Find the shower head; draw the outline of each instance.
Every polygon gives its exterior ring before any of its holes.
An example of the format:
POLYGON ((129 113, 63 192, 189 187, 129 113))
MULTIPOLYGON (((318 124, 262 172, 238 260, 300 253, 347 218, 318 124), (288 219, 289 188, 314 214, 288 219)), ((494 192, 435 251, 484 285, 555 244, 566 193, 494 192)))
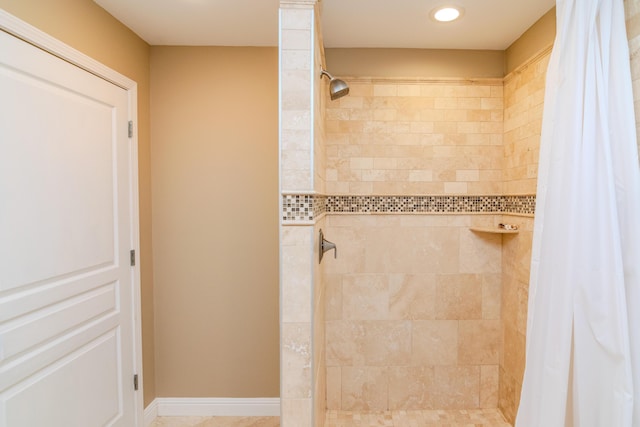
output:
POLYGON ((340 79, 335 78, 329 73, 323 69, 321 69, 321 77, 326 75, 329 79, 330 89, 330 99, 335 100, 347 95, 349 92, 349 87, 346 82, 340 79))

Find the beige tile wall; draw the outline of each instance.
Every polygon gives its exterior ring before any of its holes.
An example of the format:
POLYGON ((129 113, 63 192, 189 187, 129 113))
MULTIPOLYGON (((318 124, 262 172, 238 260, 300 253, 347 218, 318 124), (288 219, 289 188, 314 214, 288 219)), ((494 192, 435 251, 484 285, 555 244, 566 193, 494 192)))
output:
POLYGON ((313 190, 313 165, 311 158, 313 139, 313 114, 311 93, 313 56, 313 29, 314 15, 312 6, 305 7, 289 4, 281 8, 281 22, 280 69, 281 83, 280 92, 281 96, 280 117, 281 128, 280 143, 281 148, 280 167, 281 190, 291 192, 313 190))
POLYGON ((321 24, 317 13, 314 28, 314 41, 315 45, 314 52, 316 66, 312 73, 321 81, 314 85, 314 149, 313 153, 314 157, 314 190, 320 194, 326 194, 326 147, 325 126, 326 102, 330 102, 326 96, 329 92, 328 79, 320 77, 321 69, 324 62, 324 50, 322 36, 320 29, 321 24))
POLYGON ((310 255, 313 239, 313 226, 288 226, 281 229, 281 260, 282 264, 281 279, 281 346, 280 350, 281 366, 281 410, 283 427, 301 427, 310 426, 312 413, 312 311, 311 307, 312 291, 312 277, 313 267, 310 255))
POLYGON ((326 235, 338 245, 338 259, 327 260, 325 282, 327 288, 326 310, 327 405, 329 409, 354 410, 381 410, 446 408, 495 408, 498 400, 498 367, 501 349, 500 307, 501 303, 501 235, 470 232, 468 227, 472 225, 495 226, 500 217, 496 215, 341 215, 326 217, 326 235))
POLYGON ((327 162, 326 187, 328 194, 422 195, 427 194, 502 194, 503 88, 501 79, 489 79, 473 82, 457 79, 446 81, 426 81, 353 79, 345 78, 349 83, 351 91, 349 96, 333 102, 327 102, 326 119, 327 162))
MULTIPOLYGON (((504 170, 505 194, 536 194, 537 171, 542 120, 546 72, 551 50, 547 50, 506 77, 504 86, 505 104, 504 170)), ((504 351, 500 360, 500 384, 499 407, 507 419, 513 423, 519 401, 525 362, 525 341, 533 218, 504 215, 504 221, 519 226, 520 232, 514 236, 504 236, 502 254, 503 263, 502 268, 502 335, 504 351)))
MULTIPOLYGON (((326 382, 326 352, 325 348, 326 314, 325 308, 326 302, 325 272, 327 261, 330 257, 324 258, 322 264, 319 263, 319 255, 318 240, 314 240, 312 258, 311 262, 314 266, 313 297, 311 304, 313 308, 313 338, 312 347, 313 355, 312 366, 314 376, 313 379, 313 407, 314 427, 323 427, 326 419, 326 391, 327 387, 326 382)), ((320 229, 326 230, 326 226, 325 217, 321 217, 317 222, 314 229, 314 239, 318 239, 320 229)))
MULTIPOLYGON (((327 353, 327 404, 330 409, 402 409, 456 406, 483 407, 497 404, 509 421, 513 422, 519 400, 524 367, 527 306, 533 218, 517 216, 373 216, 355 215, 327 217, 327 231, 338 243, 343 257, 328 267, 326 279, 327 353), (520 234, 501 237, 481 237, 468 232, 467 225, 477 221, 514 223, 520 227, 520 234), (489 336, 490 340, 478 340, 477 336, 489 336)), ((544 52, 505 79, 503 101, 490 99, 502 96, 502 89, 488 83, 489 92, 480 93, 465 84, 419 83, 357 80, 351 83, 352 96, 327 106, 327 194, 535 194, 546 70, 550 52, 544 52), (496 129, 504 114, 503 134, 496 129)), ((625 0, 637 120, 640 130, 640 6, 634 0, 625 0)))
MULTIPOLYGON (((317 232, 322 223, 310 224, 306 223, 297 225, 285 224, 280 226, 281 292, 281 421, 282 427, 322 427, 324 423, 324 379, 326 372, 324 365, 324 314, 322 309, 323 300, 321 271, 313 261, 317 232)), ((280 191, 309 193, 322 188, 322 172, 318 175, 315 171, 323 166, 322 96, 318 70, 321 57, 321 43, 319 36, 314 2, 288 0, 281 3, 280 18, 281 103, 280 108, 281 131, 280 144, 280 191)))
MULTIPOLYGON (((324 266, 319 263, 319 250, 318 246, 319 236, 319 231, 326 226, 324 217, 319 217, 315 224, 313 246, 311 250, 314 269, 313 280, 313 298, 310 304, 313 310, 312 325, 313 340, 312 344, 313 354, 312 368, 313 372, 312 384, 313 418, 313 427, 323 427, 326 419, 326 367, 325 334, 326 327, 325 318, 325 303, 324 266)), ((316 193, 325 194, 326 152, 325 125, 325 96, 328 92, 327 79, 321 77, 320 68, 324 61, 324 53, 319 14, 316 9, 314 16, 314 26, 313 30, 314 44, 314 92, 314 142, 313 146, 314 160, 314 189, 316 193)))
MULTIPOLYGON (((501 216, 415 216, 332 216, 327 219, 327 233, 342 241, 339 260, 327 270, 327 403, 330 410, 497 407, 499 366, 502 357, 501 292, 501 236, 474 234, 466 228, 477 221, 493 225, 501 220, 501 216)), ((503 81, 486 80, 473 83, 461 80, 446 82, 350 79, 351 95, 336 102, 327 102, 326 123, 327 162, 326 185, 328 194, 503 194, 503 132, 503 81)), ((536 107, 529 103, 528 108, 511 110, 513 136, 523 134, 519 126, 531 128, 531 124, 518 122, 520 113, 528 119, 536 107)), ((533 154, 516 153, 514 137, 511 164, 524 161, 533 162, 533 154)), ((511 99, 521 99, 521 91, 511 99)))
MULTIPOLYGON (((324 227, 324 220, 318 217, 315 221, 298 224, 282 224, 280 233, 281 243, 281 426, 286 427, 323 427, 325 419, 326 384, 325 339, 323 268, 317 263, 318 253, 317 245, 319 230, 324 227)), ((323 59, 323 45, 315 2, 304 0, 287 0, 281 2, 281 143, 280 160, 281 192, 325 193, 325 171, 324 92, 327 86, 320 78, 320 70, 323 59)))
POLYGON ((519 233, 515 235, 505 235, 503 239, 502 257, 503 261, 502 280, 502 315, 503 325, 502 334, 504 346, 504 351, 500 360, 500 384, 499 407, 507 420, 513 423, 519 402, 525 363, 525 342, 531 250, 533 231, 533 218, 510 216, 504 215, 504 221, 519 226, 519 233))
POLYGON ((503 177, 505 194, 536 194, 537 168, 539 153, 539 143, 542 119, 546 71, 550 54, 549 49, 535 60, 526 64, 506 77, 504 87, 504 101, 505 105, 504 120, 504 162, 503 177))
POLYGON ((640 3, 636 0, 624 0, 627 30, 631 59, 631 68, 634 91, 635 110, 637 127, 639 136, 638 143, 640 148, 640 3))
MULTIPOLYGON (((505 106, 504 167, 505 194, 535 193, 544 92, 544 84, 550 51, 505 78, 504 88, 505 106)), ((525 363, 525 343, 533 218, 505 217, 505 221, 519 225, 521 230, 517 238, 505 237, 502 253, 503 261, 502 297, 504 353, 500 362, 500 386, 499 407, 509 422, 514 421, 521 390, 525 363)), ((634 0, 624 0, 629 41, 637 127, 640 131, 640 3, 634 0)))

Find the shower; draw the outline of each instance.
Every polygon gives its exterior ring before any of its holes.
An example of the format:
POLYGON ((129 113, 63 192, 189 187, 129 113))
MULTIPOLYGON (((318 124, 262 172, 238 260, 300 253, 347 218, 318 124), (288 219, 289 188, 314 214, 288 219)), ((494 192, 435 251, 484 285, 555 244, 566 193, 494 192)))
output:
POLYGON ((330 81, 330 99, 335 100, 347 95, 349 92, 349 88, 346 82, 340 79, 335 78, 329 73, 323 69, 321 69, 321 77, 326 75, 330 81))

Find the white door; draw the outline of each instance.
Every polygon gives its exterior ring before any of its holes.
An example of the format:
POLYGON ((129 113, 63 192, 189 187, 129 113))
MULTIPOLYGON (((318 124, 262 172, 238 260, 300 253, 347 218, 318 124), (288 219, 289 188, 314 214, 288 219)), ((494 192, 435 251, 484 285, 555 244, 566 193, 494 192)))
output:
POLYGON ((128 98, 127 91, 16 38, 0 30, 0 427, 66 427, 137 426, 134 385, 134 350, 133 287, 137 283, 129 260, 135 226, 132 222, 132 169, 128 133, 128 98))

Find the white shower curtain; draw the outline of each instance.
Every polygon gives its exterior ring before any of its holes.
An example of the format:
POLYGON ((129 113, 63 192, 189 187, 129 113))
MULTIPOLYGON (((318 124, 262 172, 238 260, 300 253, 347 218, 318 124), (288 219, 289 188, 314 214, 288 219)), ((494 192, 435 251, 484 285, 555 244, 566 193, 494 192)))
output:
POLYGON ((526 361, 523 387, 516 427, 640 427, 640 179, 628 47, 622 0, 557 0, 557 35, 548 70, 541 145, 530 283, 526 361))

